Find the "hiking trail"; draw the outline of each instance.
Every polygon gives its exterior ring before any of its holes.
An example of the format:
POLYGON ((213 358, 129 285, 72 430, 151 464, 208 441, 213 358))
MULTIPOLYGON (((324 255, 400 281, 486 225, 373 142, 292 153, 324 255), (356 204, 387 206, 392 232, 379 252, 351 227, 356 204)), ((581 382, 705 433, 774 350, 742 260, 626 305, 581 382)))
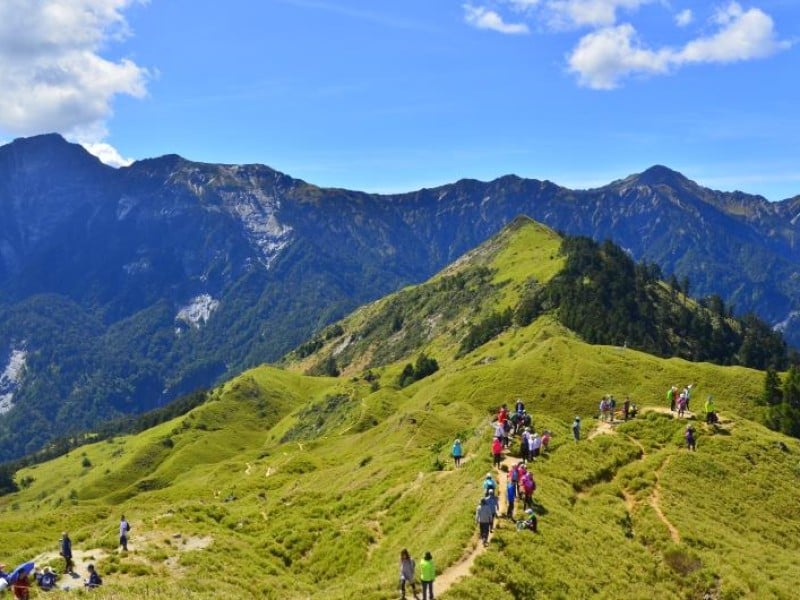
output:
POLYGON ((655 472, 656 482, 654 486, 652 494, 650 495, 649 502, 658 517, 667 528, 671 538, 674 543, 679 544, 681 540, 680 534, 678 530, 667 518, 661 508, 660 503, 661 498, 660 493, 660 479, 663 470, 675 455, 669 455, 655 472))

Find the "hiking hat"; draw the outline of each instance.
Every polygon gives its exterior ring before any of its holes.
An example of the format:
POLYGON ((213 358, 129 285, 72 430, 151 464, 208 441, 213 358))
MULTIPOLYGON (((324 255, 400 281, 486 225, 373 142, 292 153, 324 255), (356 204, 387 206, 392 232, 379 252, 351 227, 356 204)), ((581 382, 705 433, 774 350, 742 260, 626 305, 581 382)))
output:
POLYGON ((426 551, 424 555, 424 559, 427 560, 431 560, 432 558, 432 556, 430 552, 428 551, 426 551))

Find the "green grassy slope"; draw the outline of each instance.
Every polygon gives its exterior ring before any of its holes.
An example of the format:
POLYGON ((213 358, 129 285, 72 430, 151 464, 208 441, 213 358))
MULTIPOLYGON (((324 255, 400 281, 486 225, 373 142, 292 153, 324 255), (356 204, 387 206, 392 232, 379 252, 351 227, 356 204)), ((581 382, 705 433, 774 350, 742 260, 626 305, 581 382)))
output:
MULTIPOLYGON (((625 348, 586 345, 547 316, 524 328, 514 328, 456 360, 459 321, 513 300, 533 270, 542 281, 558 271, 557 236, 533 224, 521 223, 439 277, 491 264, 493 282, 506 281, 475 305, 463 307, 396 362, 373 366, 374 381, 366 381, 354 365, 366 366, 354 352, 350 374, 337 378, 305 377, 301 361, 288 370, 265 366, 247 372, 213 392, 209 401, 186 415, 135 436, 104 441, 17 473, 28 485, 18 493, 0 498, 0 542, 7 565, 35 557, 59 567, 57 541, 62 529, 70 530, 75 548, 90 552, 107 584, 94 598, 160 598, 172 594, 198 598, 397 598, 397 556, 404 546, 417 558, 430 549, 443 575, 456 568, 476 544, 473 514, 482 476, 489 467, 490 423, 495 407, 523 397, 538 427, 555 432, 550 455, 534 464, 541 533, 537 535, 500 526, 487 550, 476 557, 472 574, 436 596, 444 598, 699 598, 709 590, 718 598, 791 598, 795 591, 800 533, 797 490, 800 479, 800 444, 755 424, 763 375, 757 371, 654 357, 625 348), (719 432, 699 428, 698 452, 690 454, 681 446, 684 422, 654 411, 575 445, 568 428, 574 414, 583 416, 586 438, 598 424, 593 417, 602 394, 629 395, 640 405, 662 406, 667 385, 696 383, 695 406, 712 393, 725 421, 719 432), (404 363, 422 349, 439 359, 440 371, 403 389, 395 384, 404 363), (116 530, 120 512, 133 522, 130 553, 116 552, 116 530), (468 461, 455 471, 447 454, 456 435, 463 439, 468 461)), ((367 322, 380 303, 361 309, 344 328, 367 322)), ((376 338, 363 347, 365 352, 381 352, 376 338)), ((328 339, 319 352, 330 351, 338 342, 328 339)))

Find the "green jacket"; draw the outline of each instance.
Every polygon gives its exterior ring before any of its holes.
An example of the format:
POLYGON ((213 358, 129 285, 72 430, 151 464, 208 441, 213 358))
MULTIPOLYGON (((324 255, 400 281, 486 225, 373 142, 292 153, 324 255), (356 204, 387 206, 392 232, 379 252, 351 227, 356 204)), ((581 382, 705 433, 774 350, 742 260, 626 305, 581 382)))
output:
POLYGON ((431 560, 422 559, 420 563, 420 580, 426 582, 430 582, 434 581, 436 575, 435 568, 433 561, 431 560))

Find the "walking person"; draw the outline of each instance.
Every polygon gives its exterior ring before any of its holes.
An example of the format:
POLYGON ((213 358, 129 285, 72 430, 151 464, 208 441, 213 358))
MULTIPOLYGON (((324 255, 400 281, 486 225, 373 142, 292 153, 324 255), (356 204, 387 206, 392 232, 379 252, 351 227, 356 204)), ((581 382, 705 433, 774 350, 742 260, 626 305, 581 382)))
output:
POLYGON ((457 438, 453 443, 452 452, 452 456, 454 460, 455 467, 458 468, 460 467, 462 456, 463 458, 463 450, 461 440, 457 438))
POLYGON ((475 519, 479 526, 480 536, 484 546, 488 545, 490 529, 492 520, 492 508, 485 496, 481 500, 476 510, 475 519))
POLYGON ((68 534, 65 530, 60 541, 60 555, 65 559, 65 565, 64 572, 66 573, 73 574, 74 562, 73 564, 72 544, 68 534))
POLYGON ((491 508, 491 515, 490 532, 493 532, 495 519, 498 517, 499 499, 493 490, 492 492, 486 495, 487 502, 491 508))
POLYGON ((410 556, 407 549, 402 549, 400 555, 400 584, 401 598, 405 599, 406 584, 410 584, 414 598, 417 598, 415 579, 415 561, 410 556))
POLYGON ((506 489, 507 499, 507 510, 506 517, 513 521, 514 506, 516 498, 517 492, 517 483, 509 479, 506 489))
POLYGON ((130 524, 122 514, 119 526, 119 542, 121 547, 123 551, 128 552, 128 534, 130 530, 130 524))
POLYGON ((436 574, 435 566, 430 552, 426 551, 420 565, 420 573, 422 588, 422 594, 423 600, 434 600, 434 594, 433 585, 436 574))
POLYGON ((502 452, 503 448, 502 443, 500 437, 495 437, 492 444, 493 466, 499 469, 502 462, 502 452))
POLYGON ((574 441, 577 442, 580 440, 580 427, 581 429, 580 417, 576 416, 573 422, 572 426, 572 430, 574 441))
POLYGON ((685 438, 687 449, 692 451, 696 451, 696 442, 695 431, 691 424, 687 426, 685 433, 685 438))

